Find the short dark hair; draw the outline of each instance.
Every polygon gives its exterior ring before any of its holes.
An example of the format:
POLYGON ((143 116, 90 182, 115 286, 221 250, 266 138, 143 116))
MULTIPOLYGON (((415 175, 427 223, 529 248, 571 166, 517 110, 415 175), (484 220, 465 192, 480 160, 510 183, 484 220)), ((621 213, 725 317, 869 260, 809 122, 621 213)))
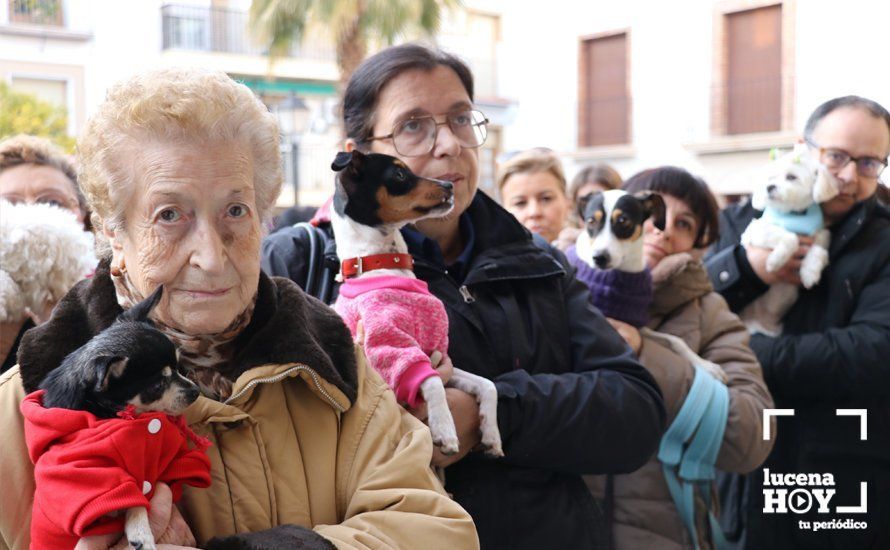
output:
POLYGON ((467 65, 457 57, 444 51, 413 43, 389 47, 363 61, 355 70, 349 80, 343 97, 342 112, 345 134, 359 145, 365 144, 370 137, 374 124, 374 112, 382 89, 393 79, 408 70, 417 69, 431 71, 439 66, 449 67, 456 73, 472 101, 474 96, 473 76, 467 65))
POLYGON ((669 195, 686 203, 700 222, 694 245, 695 248, 705 248, 717 240, 719 236, 719 207, 715 198, 708 186, 702 179, 691 174, 682 168, 670 166, 664 166, 657 168, 646 170, 634 175, 625 182, 622 188, 629 193, 649 190, 665 195, 669 195))
POLYGON ((809 139, 812 139, 812 135, 819 122, 826 116, 837 109, 846 107, 853 108, 860 108, 865 110, 875 118, 883 119, 888 128, 888 132, 890 132, 890 112, 877 102, 869 99, 854 95, 849 95, 832 99, 825 102, 818 106, 811 114, 806 123, 804 130, 804 136, 809 139))

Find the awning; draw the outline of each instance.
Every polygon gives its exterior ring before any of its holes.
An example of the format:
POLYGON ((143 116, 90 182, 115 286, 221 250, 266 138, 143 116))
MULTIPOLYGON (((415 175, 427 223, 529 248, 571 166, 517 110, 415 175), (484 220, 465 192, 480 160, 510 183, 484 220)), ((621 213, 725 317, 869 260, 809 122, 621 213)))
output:
POLYGON ((235 77, 235 80, 242 83, 254 91, 260 93, 292 94, 299 95, 311 95, 332 96, 336 96, 336 85, 332 83, 312 81, 294 81, 278 79, 276 80, 267 80, 235 77))

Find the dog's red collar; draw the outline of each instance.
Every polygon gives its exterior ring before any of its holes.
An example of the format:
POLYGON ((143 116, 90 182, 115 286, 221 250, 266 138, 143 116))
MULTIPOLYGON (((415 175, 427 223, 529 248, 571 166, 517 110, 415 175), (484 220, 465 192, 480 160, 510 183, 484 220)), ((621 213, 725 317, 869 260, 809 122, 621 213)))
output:
POLYGON ((341 267, 340 274, 343 280, 358 276, 365 272, 380 269, 402 269, 413 270, 413 257, 409 254, 398 254, 390 253, 388 254, 379 254, 347 259, 341 262, 341 267))

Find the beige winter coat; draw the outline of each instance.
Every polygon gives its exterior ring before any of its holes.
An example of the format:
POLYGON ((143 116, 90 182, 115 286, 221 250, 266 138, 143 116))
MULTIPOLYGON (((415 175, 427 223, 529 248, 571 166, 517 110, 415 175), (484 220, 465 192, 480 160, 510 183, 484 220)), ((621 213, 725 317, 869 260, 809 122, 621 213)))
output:
MULTIPOLYGON (((655 291, 649 328, 680 337, 700 356, 721 366, 727 372, 730 401, 728 422, 716 464, 719 469, 731 472, 749 472, 762 463, 770 452, 773 443, 762 439, 762 409, 773 407, 773 402, 764 382, 758 361, 748 346, 749 335, 737 316, 730 311, 722 297, 713 291, 703 264, 687 254, 677 254, 663 259, 653 271, 655 291)), ((660 462, 655 457, 633 474, 614 476, 613 548, 630 550, 649 549, 668 550, 693 549, 694 545, 682 522, 668 489, 660 462)), ((688 362, 668 348, 644 337, 640 354, 641 363, 652 373, 662 390, 670 425, 682 406, 694 378, 694 369, 688 362)), ((697 499, 696 527, 701 548, 711 548, 704 501, 697 499)), ((596 476, 590 484, 596 498, 604 498, 605 476, 596 476)))
MULTIPOLYGON (((429 468, 432 446, 428 429, 396 404, 394 395, 377 373, 368 367, 360 348, 353 349, 347 333, 328 308, 306 297, 289 281, 264 279, 257 310, 277 300, 269 324, 257 334, 263 344, 244 352, 257 354, 257 362, 266 354, 295 354, 310 358, 303 362, 267 363, 248 369, 235 380, 231 401, 225 404, 201 396, 184 414, 192 429, 211 440, 212 485, 207 489, 187 488, 179 507, 200 545, 212 537, 264 530, 287 523, 311 528, 340 548, 478 548, 478 541, 471 517, 448 497, 429 468), (349 370, 335 363, 354 355, 358 359, 338 362, 353 364, 349 370)), ((24 440, 19 404, 26 393, 22 385, 34 386, 23 363, 0 378, 0 548, 28 549, 34 479, 24 440)), ((96 306, 91 285, 101 286, 103 273, 97 271, 97 280, 74 288, 84 296, 71 298, 64 307, 84 309, 94 316, 104 305, 96 306)))

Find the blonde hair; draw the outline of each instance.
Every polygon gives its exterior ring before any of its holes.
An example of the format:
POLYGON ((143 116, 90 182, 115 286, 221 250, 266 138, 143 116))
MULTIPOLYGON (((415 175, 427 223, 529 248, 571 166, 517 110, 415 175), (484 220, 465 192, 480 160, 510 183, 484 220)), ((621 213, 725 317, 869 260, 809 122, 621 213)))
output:
POLYGON ((50 141, 45 138, 24 134, 20 134, 0 142, 0 172, 13 167, 25 164, 50 167, 60 171, 70 180, 78 202, 78 206, 84 216, 84 228, 89 231, 89 210, 83 193, 78 185, 76 170, 74 164, 64 152, 50 141))
POLYGON ((558 181, 560 189, 566 195, 566 180, 560 159, 553 151, 545 148, 533 148, 516 154, 501 165, 498 170, 497 182, 498 190, 501 191, 509 178, 514 175, 525 173, 548 173, 554 176, 558 181))
POLYGON ((253 157, 254 187, 258 211, 263 222, 270 219, 272 208, 282 186, 278 127, 274 117, 260 100, 245 86, 234 81, 226 73, 192 68, 176 68, 151 71, 135 76, 111 88, 105 100, 88 122, 78 141, 80 164, 79 179, 93 213, 92 219, 103 256, 109 253, 106 239, 102 232, 103 227, 123 230, 123 215, 129 195, 132 177, 123 161, 141 144, 151 141, 200 144, 226 142, 245 144, 253 157))

